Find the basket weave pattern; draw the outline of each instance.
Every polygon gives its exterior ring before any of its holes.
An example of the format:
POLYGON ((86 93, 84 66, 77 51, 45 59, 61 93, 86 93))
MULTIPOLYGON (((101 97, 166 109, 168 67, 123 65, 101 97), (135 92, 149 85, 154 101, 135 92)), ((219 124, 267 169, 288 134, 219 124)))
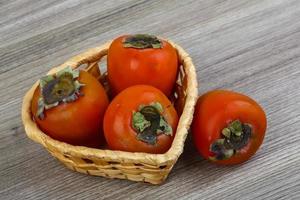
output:
MULTIPOLYGON (((30 109, 31 101, 34 91, 39 84, 37 81, 26 94, 23 100, 22 111, 22 118, 26 133, 31 139, 41 144, 55 157, 71 170, 87 174, 112 178, 116 178, 147 182, 154 184, 161 184, 167 177, 183 150, 184 144, 193 115, 194 107, 197 97, 197 80, 194 66, 190 57, 181 47, 169 41, 177 50, 181 64, 175 88, 174 97, 175 105, 179 115, 181 114, 174 140, 170 149, 164 154, 135 153, 120 151, 115 151, 103 149, 97 149, 80 146, 75 146, 58 141, 51 138, 40 130, 32 118, 30 109)), ((99 80, 105 86, 107 86, 105 75, 101 75, 98 64, 102 58, 106 55, 111 42, 109 42, 101 46, 91 49, 86 52, 76 56, 59 66, 50 70, 48 74, 52 74, 62 69, 67 66, 71 66, 73 68, 77 68, 85 64, 85 69, 99 80)))

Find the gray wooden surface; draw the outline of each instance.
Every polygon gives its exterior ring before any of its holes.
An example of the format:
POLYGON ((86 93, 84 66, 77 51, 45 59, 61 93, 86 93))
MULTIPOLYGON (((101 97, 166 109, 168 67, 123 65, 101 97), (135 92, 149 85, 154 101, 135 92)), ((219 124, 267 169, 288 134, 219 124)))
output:
POLYGON ((300 199, 300 19, 300 0, 164 0, 159 1, 145 0, 100 1, 92 0, 50 0, 45 1, 25 0, 0 0, 0 174, 0 199, 159 199, 300 199), (200 158, 195 151, 190 138, 187 141, 185 150, 165 184, 158 186, 121 180, 112 180, 99 177, 93 177, 69 171, 53 158, 39 145, 28 139, 25 135, 20 116, 21 101, 24 94, 34 82, 51 68, 63 62, 70 57, 124 33, 146 33, 161 35, 176 41, 190 53, 197 68, 197 73, 200 84, 199 93, 218 88, 229 89, 244 93, 254 98, 264 107, 268 117, 268 128, 265 140, 260 150, 251 160, 242 165, 230 167, 218 167, 200 158))

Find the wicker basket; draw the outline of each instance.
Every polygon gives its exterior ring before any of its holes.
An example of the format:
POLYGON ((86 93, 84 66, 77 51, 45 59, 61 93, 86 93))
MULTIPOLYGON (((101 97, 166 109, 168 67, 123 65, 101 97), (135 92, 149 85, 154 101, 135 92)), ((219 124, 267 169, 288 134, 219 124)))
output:
MULTIPOLYGON (((197 96, 197 80, 194 66, 190 57, 181 47, 169 41, 177 50, 181 64, 175 88, 174 97, 176 107, 179 114, 181 115, 174 140, 170 149, 164 154, 135 153, 102 149, 97 149, 80 146, 75 146, 62 142, 53 139, 41 131, 33 120, 30 109, 31 101, 34 91, 39 84, 37 81, 30 90, 26 94, 23 100, 22 111, 22 118, 25 130, 29 138, 43 145, 48 151, 68 168, 75 171, 91 175, 102 176, 112 178, 116 178, 147 182, 154 184, 160 184, 165 180, 179 157, 183 151, 184 144, 193 115, 194 107, 197 96)), ((105 86, 105 75, 101 76, 98 64, 102 58, 106 55, 111 42, 109 42, 101 46, 94 48, 72 58, 63 64, 51 70, 48 74, 52 74, 62 69, 66 66, 70 66, 74 68, 81 67, 84 63, 87 67, 84 69, 86 70, 101 81, 105 86)))

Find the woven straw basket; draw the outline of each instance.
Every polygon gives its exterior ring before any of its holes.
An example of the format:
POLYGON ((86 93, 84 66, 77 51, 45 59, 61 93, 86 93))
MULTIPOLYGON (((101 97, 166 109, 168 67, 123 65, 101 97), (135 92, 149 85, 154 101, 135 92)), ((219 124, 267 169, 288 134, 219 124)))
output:
MULTIPOLYGON (((184 144, 193 115, 194 107, 197 96, 197 80, 194 66, 190 57, 181 47, 169 41, 177 50, 181 64, 175 88, 174 97, 174 102, 178 112, 181 116, 178 125, 174 140, 170 149, 164 154, 135 153, 91 148, 80 146, 75 146, 55 140, 51 138, 40 130, 32 118, 30 109, 32 96, 39 83, 37 81, 30 90, 26 94, 23 100, 22 111, 22 118, 25 130, 29 138, 43 145, 48 151, 68 168, 75 171, 91 175, 132 180, 133 181, 139 181, 148 182, 154 184, 160 184, 165 180, 179 157, 183 151, 184 144)), ((102 58, 106 55, 111 42, 109 42, 101 46, 94 48, 72 58, 63 64, 51 70, 48 74, 52 74, 68 66, 75 68, 85 65, 85 70, 89 72, 105 85, 107 86, 106 75, 101 75, 98 64, 102 58)))

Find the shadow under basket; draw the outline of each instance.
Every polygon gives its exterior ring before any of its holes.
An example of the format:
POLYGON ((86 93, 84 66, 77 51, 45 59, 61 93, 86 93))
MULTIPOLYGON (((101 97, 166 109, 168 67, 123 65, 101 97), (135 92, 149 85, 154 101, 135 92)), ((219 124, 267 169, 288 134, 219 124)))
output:
MULTIPOLYGON (((23 100, 22 111, 22 118, 26 133, 28 137, 44 146, 48 151, 68 168, 75 171, 91 175, 132 180, 137 181, 148 182, 154 184, 160 184, 165 180, 176 162, 183 151, 185 141, 193 116, 194 108, 197 98, 197 81, 195 68, 189 55, 179 46, 169 41, 177 51, 179 59, 180 67, 178 73, 178 78, 174 87, 173 101, 178 113, 180 117, 175 136, 171 148, 163 154, 135 153, 102 149, 90 148, 82 146, 75 146, 62 142, 53 139, 41 131, 33 119, 31 112, 31 102, 34 91, 39 84, 38 80, 26 94, 23 100)), ((50 70, 48 74, 52 74, 68 66, 74 68, 85 66, 84 70, 86 70, 98 79, 107 89, 106 75, 101 75, 98 63, 105 57, 111 42, 107 43, 99 47, 94 48, 74 57, 57 67, 50 70)))

